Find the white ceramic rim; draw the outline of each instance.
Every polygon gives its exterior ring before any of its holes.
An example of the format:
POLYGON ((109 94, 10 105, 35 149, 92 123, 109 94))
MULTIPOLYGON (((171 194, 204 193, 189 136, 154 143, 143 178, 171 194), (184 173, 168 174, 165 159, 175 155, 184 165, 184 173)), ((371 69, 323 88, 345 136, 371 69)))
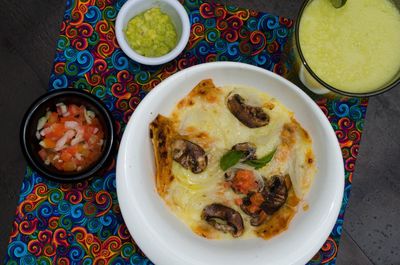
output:
POLYGON ((178 56, 183 50, 187 44, 189 39, 191 26, 189 18, 185 8, 181 5, 179 1, 175 0, 158 0, 155 2, 164 2, 175 9, 179 15, 182 26, 182 32, 181 37, 178 42, 174 49, 168 53, 162 56, 158 57, 146 57, 141 55, 137 53, 130 47, 125 38, 123 30, 124 30, 123 19, 128 14, 129 9, 134 8, 135 5, 140 2, 145 2, 150 0, 128 0, 121 8, 117 16, 115 26, 116 37, 119 45, 125 54, 133 60, 140 63, 147 65, 158 65, 166 63, 172 60, 178 56))
MULTIPOLYGON (((136 124, 140 124, 140 114, 144 109, 143 107, 157 97, 158 91, 172 84, 181 78, 187 78, 192 73, 206 69, 210 71, 214 69, 222 68, 226 69, 235 68, 251 70, 278 80, 294 93, 309 107, 318 118, 318 122, 323 128, 324 132, 328 134, 328 140, 334 148, 329 151, 332 155, 333 159, 332 163, 338 174, 333 187, 334 191, 331 202, 327 207, 328 214, 324 217, 323 224, 312 224, 317 232, 314 233, 315 237, 311 240, 307 239, 306 241, 312 245, 303 244, 298 245, 298 249, 293 249, 298 255, 292 259, 290 263, 284 264, 294 264, 298 265, 307 263, 316 254, 328 237, 336 222, 342 203, 344 188, 344 168, 341 150, 334 131, 328 120, 314 101, 299 88, 285 79, 271 72, 261 68, 243 63, 227 62, 214 62, 194 66, 181 71, 169 77, 154 88, 141 102, 129 121, 122 139, 117 160, 117 170, 116 177, 117 191, 120 208, 128 229, 143 252, 156 264, 192 265, 211 264, 215 264, 211 262, 200 262, 194 257, 181 257, 178 250, 170 248, 174 244, 169 244, 158 235, 157 231, 146 216, 139 201, 129 200, 129 196, 132 196, 132 192, 127 185, 128 169, 126 165, 128 145, 127 147, 128 137, 135 133, 135 128, 136 124), (130 214, 134 211, 134 216, 130 214)), ((254 264, 271 264, 266 260, 262 263, 251 263, 254 264)), ((216 245, 215 241, 209 241, 211 247, 216 245)), ((171 213, 173 218, 177 218, 171 213)), ((170 239, 171 243, 175 239, 170 239)), ((185 225, 181 223, 182 227, 185 225)))

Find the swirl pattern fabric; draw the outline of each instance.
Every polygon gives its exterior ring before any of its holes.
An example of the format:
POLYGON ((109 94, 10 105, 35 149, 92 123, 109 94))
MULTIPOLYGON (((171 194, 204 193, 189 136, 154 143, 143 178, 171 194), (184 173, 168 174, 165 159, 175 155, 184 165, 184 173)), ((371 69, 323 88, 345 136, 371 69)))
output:
MULTIPOLYGON (((215 61, 237 61, 255 65, 285 76, 289 74, 291 70, 288 41, 293 33, 293 21, 285 18, 235 7, 201 2, 200 0, 188 0, 182 1, 189 15, 191 23, 191 33, 189 42, 178 58, 162 66, 145 66, 132 61, 121 51, 115 38, 114 25, 117 13, 126 0, 67 0, 67 6, 64 15, 48 89, 70 88, 86 90, 100 98, 111 112, 116 122, 119 136, 121 136, 127 122, 137 106, 150 90, 164 79, 182 69, 201 63, 215 61)), ((68 184, 61 184, 46 180, 28 167, 22 184, 19 201, 6 255, 5 263, 11 264, 152 264, 152 262, 141 252, 124 224, 118 203, 116 191, 115 168, 113 164, 105 174, 80 183, 68 184)), ((314 98, 331 123, 341 144, 346 173, 345 195, 339 217, 331 234, 321 249, 308 264, 334 264, 341 233, 345 208, 347 204, 367 106, 367 99, 355 99, 316 97, 314 98)))

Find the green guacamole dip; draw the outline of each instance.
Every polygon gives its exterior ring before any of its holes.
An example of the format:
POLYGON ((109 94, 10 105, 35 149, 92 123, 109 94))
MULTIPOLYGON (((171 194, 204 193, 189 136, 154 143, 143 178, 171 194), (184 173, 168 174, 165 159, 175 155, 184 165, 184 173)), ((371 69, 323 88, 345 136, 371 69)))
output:
POLYGON ((148 57, 159 57, 164 55, 171 51, 176 46, 177 38, 177 34, 174 26, 169 16, 161 11, 157 6, 135 16, 129 21, 125 30, 126 39, 132 49, 139 54, 148 57))

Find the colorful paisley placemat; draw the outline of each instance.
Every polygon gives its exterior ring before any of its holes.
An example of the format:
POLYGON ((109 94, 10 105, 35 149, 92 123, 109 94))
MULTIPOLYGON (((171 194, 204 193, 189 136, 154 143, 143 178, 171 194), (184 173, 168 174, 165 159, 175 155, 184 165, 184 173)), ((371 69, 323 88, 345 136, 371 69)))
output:
MULTIPOLYGON (((50 89, 69 87, 89 91, 103 100, 115 118, 120 136, 133 111, 150 90, 164 79, 180 70, 196 64, 213 61, 238 61, 255 65, 285 76, 290 72, 291 67, 287 63, 289 48, 288 42, 293 32, 293 21, 285 18, 234 7, 205 3, 198 0, 182 1, 189 14, 192 25, 190 40, 185 50, 176 60, 159 67, 151 67, 138 64, 128 59, 118 47, 114 32, 114 24, 118 11, 126 0, 68 0, 62 24, 49 86, 50 89)), ((115 168, 111 167, 108 173, 85 182, 73 184, 59 184, 46 180, 28 168, 21 188, 21 192, 5 260, 9 264, 153 264, 143 254, 133 240, 123 221, 118 203, 116 191, 115 168)), ((319 97, 314 99, 329 119, 340 141, 345 162, 346 176, 345 196, 338 220, 331 234, 321 249, 308 264, 335 264, 339 240, 342 230, 344 211, 347 203, 367 105, 367 99, 348 99, 319 97)))

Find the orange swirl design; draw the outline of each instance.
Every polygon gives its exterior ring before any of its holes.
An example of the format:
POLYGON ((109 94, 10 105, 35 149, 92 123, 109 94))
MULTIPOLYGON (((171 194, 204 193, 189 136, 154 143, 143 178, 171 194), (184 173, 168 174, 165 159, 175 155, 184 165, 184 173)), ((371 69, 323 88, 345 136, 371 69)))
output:
POLYGON ((348 157, 350 158, 346 159, 345 164, 345 169, 350 172, 354 172, 356 160, 356 158, 352 157, 348 157))
POLYGON ((182 58, 182 59, 178 61, 177 67, 180 71, 181 70, 190 66, 194 65, 196 61, 196 58, 187 58, 186 57, 182 58))
POLYGON ((214 10, 214 12, 215 16, 222 20, 226 20, 224 19, 226 18, 228 13, 227 12, 227 11, 224 6, 216 6, 214 10))
POLYGON ((327 252, 333 248, 334 252, 334 253, 331 254, 329 258, 323 260, 322 263, 322 264, 326 264, 327 263, 335 258, 337 254, 337 250, 338 248, 336 242, 330 237, 329 236, 327 240, 324 244, 321 249, 322 251, 326 251, 327 252))
POLYGON ((122 213, 121 212, 120 208, 118 204, 113 204, 112 208, 110 209, 116 214, 122 213))
POLYGON ((69 25, 66 27, 65 34, 70 40, 70 41, 74 39, 74 38, 78 36, 79 33, 77 28, 73 25, 69 25))
POLYGON ((36 240, 33 240, 28 242, 28 251, 32 254, 36 256, 40 256, 41 255, 43 250, 43 246, 42 243, 36 240))
POLYGON ((204 25, 199 23, 194 23, 196 24, 193 24, 191 29, 192 33, 190 37, 192 38, 193 36, 198 37, 204 37, 205 27, 204 25))
POLYGON ((126 240, 130 238, 130 234, 125 224, 123 224, 119 227, 118 231, 118 235, 122 240, 126 240))
POLYGON ((106 40, 110 42, 114 42, 116 39, 116 38, 114 30, 111 30, 105 34, 106 40))
POLYGON ((269 53, 275 53, 279 48, 279 43, 278 45, 277 41, 273 41, 272 43, 268 44, 267 49, 269 53))
POLYGON ((247 41, 249 39, 251 32, 248 30, 244 28, 242 28, 242 29, 238 31, 238 34, 241 39, 243 39, 243 41, 247 41))
MULTIPOLYGON (((99 22, 96 26, 96 32, 101 33, 99 34, 103 35, 107 34, 110 29, 111 31, 111 26, 109 22, 107 20, 103 20, 99 22)), ((106 39, 103 37, 102 35, 103 39, 106 39)))
POLYGON ((255 10, 249 10, 249 16, 254 17, 258 16, 259 14, 259 12, 255 10))
POLYGON ((36 204, 30 201, 23 201, 18 207, 18 212, 22 215, 23 215, 28 212, 30 212, 34 209, 36 204))
POLYGON ((350 152, 349 149, 345 148, 344 148, 340 151, 342 151, 342 154, 343 158, 348 158, 350 156, 350 152))
POLYGON ((237 16, 242 22, 243 25, 243 22, 250 18, 250 10, 243 9, 239 9, 236 13, 235 11, 235 16, 237 16))
POLYGON ((99 208, 104 207, 106 204, 107 206, 107 207, 101 211, 99 211, 96 215, 96 217, 99 217, 106 214, 110 209, 112 205, 112 203, 110 203, 112 200, 111 196, 108 192, 104 191, 101 191, 96 194, 95 199, 96 204, 100 206, 99 208))
POLYGON ((103 59, 96 59, 94 62, 93 67, 91 71, 92 72, 101 74, 102 73, 108 69, 108 65, 107 62, 103 59))
POLYGON ((128 100, 123 98, 119 98, 116 102, 115 104, 118 108, 119 109, 123 111, 125 111, 129 108, 129 104, 128 100))
POLYGON ((55 255, 56 253, 56 248, 52 246, 54 245, 51 244, 46 244, 43 248, 43 254, 46 256, 50 257, 55 255))
POLYGON ((96 213, 97 209, 95 205, 91 202, 88 202, 84 204, 83 209, 86 216, 94 216, 96 213))
POLYGON ((48 192, 48 188, 45 184, 41 183, 36 185, 35 184, 34 190, 35 190, 37 195, 41 197, 42 197, 46 196, 48 192))
POLYGON ((114 83, 111 87, 111 91, 114 96, 118 97, 123 94, 124 90, 123 85, 120 83, 114 83))
POLYGON ((253 47, 250 43, 249 41, 245 40, 246 41, 242 41, 239 45, 240 49, 243 54, 254 54, 252 53, 253 47))
POLYGON ((30 212, 34 210, 39 204, 47 199, 48 187, 43 184, 37 184, 33 189, 35 193, 32 193, 27 196, 25 201, 24 201, 17 207, 17 211, 21 214, 24 215, 24 213, 30 212))
POLYGON ((40 242, 44 244, 47 244, 51 242, 52 234, 52 232, 48 230, 43 230, 45 231, 39 231, 37 238, 39 241, 40 242))
POLYGON ((96 51, 98 55, 101 58, 106 58, 110 56, 114 52, 115 48, 107 42, 103 41, 100 41, 97 45, 96 51))
POLYGON ((111 255, 115 255, 120 248, 120 247, 122 244, 121 240, 119 237, 115 236, 112 236, 108 238, 103 242, 102 247, 103 249, 107 249, 111 255))
POLYGON ((359 148, 359 144, 354 144, 354 145, 350 147, 350 152, 353 157, 357 157, 358 156, 359 148))
POLYGON ((71 232, 75 234, 75 237, 78 242, 80 242, 85 239, 87 233, 85 228, 83 227, 76 227, 74 228, 73 228, 71 232))
POLYGON ((230 30, 226 29, 222 34, 221 37, 227 40, 227 41, 232 43, 237 41, 239 37, 238 32, 234 30, 230 30))
POLYGON ((76 8, 72 11, 71 16, 71 20, 69 24, 72 26, 78 25, 82 23, 84 19, 84 14, 81 12, 80 12, 79 8, 76 8))
POLYGON ((208 19, 206 18, 210 18, 214 17, 214 14, 213 9, 209 3, 204 3, 200 5, 199 10, 202 17, 208 19))
POLYGON ((94 199, 94 194, 93 190, 89 189, 88 189, 84 191, 83 194, 83 198, 88 201, 93 201, 94 199))
MULTIPOLYGON (((115 47, 116 49, 120 48, 120 47, 117 41, 116 37, 114 37, 111 41, 110 39, 110 41, 114 48, 115 47)), ((114 36, 115 36, 115 31, 113 26, 112 29, 114 36)))
POLYGON ((54 216, 50 217, 48 224, 48 227, 52 230, 56 229, 58 225, 59 219, 59 217, 57 216, 54 216))
POLYGON ((65 62, 57 62, 59 63, 55 63, 53 68, 55 73, 60 75, 64 73, 65 66, 65 62))
POLYGON ((36 230, 37 229, 38 219, 34 218, 36 219, 30 220, 32 221, 27 220, 23 221, 19 224, 19 231, 23 234, 25 235, 29 235, 33 234, 36 230))
POLYGON ((55 230, 53 234, 52 243, 55 247, 64 246, 66 247, 70 244, 67 242, 67 238, 68 236, 66 230, 63 228, 59 228, 55 230))
POLYGON ((133 75, 127 70, 122 70, 117 73, 117 78, 118 82, 119 82, 123 83, 128 82, 133 80, 133 75))
POLYGON ((107 4, 105 0, 95 0, 95 5, 101 10, 103 10, 106 6, 107 8, 107 4))
POLYGON ((251 43, 258 46, 258 48, 252 51, 251 55, 253 56, 260 53, 265 49, 266 45, 266 38, 264 34, 261 33, 263 32, 257 31, 253 31, 250 35, 250 39, 251 43))
POLYGON ((82 23, 78 25, 77 26, 78 30, 81 37, 87 38, 91 36, 93 33, 93 29, 90 24, 86 23, 82 23))
POLYGON ((70 202, 70 203, 75 205, 80 203, 81 202, 83 197, 81 193, 74 190, 71 190, 65 193, 65 199, 70 202))
POLYGON ((222 36, 225 32, 225 30, 227 30, 229 26, 228 22, 226 20, 218 18, 216 24, 216 28, 220 31, 222 31, 222 36))
POLYGON ((99 74, 94 74, 96 73, 90 74, 92 73, 86 73, 85 76, 85 78, 88 84, 94 87, 100 84, 102 80, 102 76, 99 74))
POLYGON ((217 61, 217 54, 213 54, 211 53, 207 55, 205 59, 206 62, 213 62, 217 61))
POLYGON ((86 241, 87 247, 88 252, 94 256, 96 256, 100 255, 101 247, 100 240, 96 238, 92 235, 88 235, 88 240, 86 241))
POLYGON ((78 51, 82 51, 87 49, 88 47, 88 43, 86 39, 79 37, 75 38, 71 41, 71 46, 77 49, 78 51))
POLYGON ((242 21, 239 17, 233 16, 230 17, 226 19, 227 22, 230 26, 230 28, 235 30, 236 31, 242 27, 243 25, 243 19, 242 21))
POLYGON ((294 21, 290 19, 284 17, 280 17, 279 20, 279 22, 287 27, 292 27, 294 23, 294 21))
POLYGON ((68 191, 72 189, 72 184, 70 183, 64 183, 60 185, 60 190, 64 192, 65 195, 65 191, 68 191))
POLYGON ((136 83, 133 80, 132 82, 128 82, 126 86, 126 90, 129 94, 129 98, 132 95, 136 95, 138 94, 140 90, 140 86, 136 83))
MULTIPOLYGON (((142 89, 145 91, 150 91, 152 89, 162 81, 158 78, 157 79, 153 79, 151 80, 147 83, 142 86, 142 89)), ((166 77, 170 76, 166 74, 165 77, 166 77)))
POLYGON ((128 109, 123 115, 123 122, 128 122, 133 113, 134 109, 128 109))
POLYGON ((96 257, 93 263, 95 265, 104 265, 108 263, 107 260, 107 259, 100 257, 96 257))
POLYGON ((80 191, 85 191, 89 186, 89 181, 87 180, 79 182, 76 183, 73 183, 73 184, 72 188, 75 189, 79 190, 80 191))
POLYGON ((60 265, 70 265, 70 262, 68 258, 66 257, 61 257, 57 259, 57 264, 60 265))
POLYGON ((351 121, 348 117, 345 117, 341 118, 338 122, 339 127, 350 129, 354 128, 355 125, 353 121, 351 121))
POLYGON ((339 143, 341 148, 343 149, 344 148, 348 148, 352 146, 353 145, 353 141, 347 140, 349 141, 344 141, 339 143))
POLYGON ((205 38, 205 29, 204 25, 199 23, 196 23, 192 25, 191 30, 192 33, 190 34, 187 48, 191 49, 196 46, 198 42, 205 38))
POLYGON ((80 227, 76 227, 72 229, 72 233, 74 233, 77 241, 82 247, 89 256, 94 258, 93 264, 106 264, 114 257, 120 253, 122 242, 120 238, 116 236, 112 236, 108 238, 103 242, 98 238, 92 234, 87 232, 86 228, 80 227))
POLYGON ((78 9, 82 14, 86 14, 88 10, 87 4, 86 6, 84 3, 80 3, 82 4, 78 5, 78 9))
POLYGON ((63 33, 64 33, 67 26, 67 25, 66 21, 62 21, 61 25, 60 26, 60 32, 63 33))

